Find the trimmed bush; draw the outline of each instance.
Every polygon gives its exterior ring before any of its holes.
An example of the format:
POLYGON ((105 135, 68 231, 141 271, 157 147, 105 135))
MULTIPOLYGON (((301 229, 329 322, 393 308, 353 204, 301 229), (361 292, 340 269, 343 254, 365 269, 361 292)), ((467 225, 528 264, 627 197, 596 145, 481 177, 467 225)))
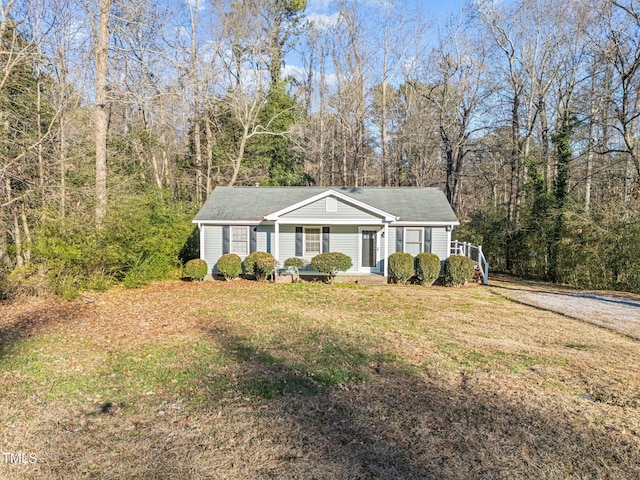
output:
POLYGON ((257 281, 264 281, 268 276, 273 274, 277 263, 271 253, 259 251, 256 251, 249 254, 244 261, 244 265, 246 272, 253 275, 257 281))
POLYGON ((298 271, 306 266, 306 263, 304 259, 297 257, 293 257, 286 260, 285 260, 284 264, 284 268, 293 270, 296 274, 298 271))
POLYGON ((392 283, 406 284, 411 279, 414 274, 414 259, 411 254, 403 252, 397 252, 389 256, 388 274, 392 283))
POLYGON ((208 268, 207 264, 204 260, 200 259, 193 259, 188 261, 185 265, 183 273, 184 277, 194 280, 203 280, 208 272, 208 268))
POLYGON ((340 271, 347 271, 352 265, 351 257, 339 252, 325 252, 317 255, 313 257, 309 265, 311 269, 328 275, 330 283, 335 275, 340 271))
POLYGON ((306 263, 304 259, 297 257, 293 257, 285 260, 284 267, 289 271, 293 271, 296 277, 292 280, 295 282, 298 282, 300 278, 299 277, 299 270, 305 267, 306 263))
POLYGON ((414 262, 415 275, 418 283, 421 285, 431 286, 438 277, 440 272, 441 266, 439 257, 437 255, 430 253, 420 253, 415 257, 414 262))
POLYGON ((452 255, 446 259, 444 266, 444 282, 446 286, 456 286, 456 287, 464 285, 467 281, 472 279, 475 271, 475 264, 471 259, 465 256, 456 255, 452 255))
POLYGON ((238 255, 231 253, 224 255, 220 257, 217 263, 217 268, 221 275, 228 281, 238 277, 242 272, 242 261, 238 255))

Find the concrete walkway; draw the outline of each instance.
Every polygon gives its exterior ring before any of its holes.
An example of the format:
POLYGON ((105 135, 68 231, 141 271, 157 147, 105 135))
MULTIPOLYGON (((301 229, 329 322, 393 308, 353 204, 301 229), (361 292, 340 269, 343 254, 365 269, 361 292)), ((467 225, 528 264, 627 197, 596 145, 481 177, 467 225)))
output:
POLYGON ((549 286, 542 286, 531 284, 522 285, 505 281, 492 282, 491 287, 496 293, 521 303, 558 313, 616 331, 640 340, 640 296, 628 294, 618 294, 593 291, 566 290, 549 286))

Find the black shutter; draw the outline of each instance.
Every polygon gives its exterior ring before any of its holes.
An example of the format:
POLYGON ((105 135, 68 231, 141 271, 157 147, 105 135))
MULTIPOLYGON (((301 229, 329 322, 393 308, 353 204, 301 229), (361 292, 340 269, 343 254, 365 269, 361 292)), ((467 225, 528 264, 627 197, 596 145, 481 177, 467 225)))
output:
POLYGON ((222 229, 223 254, 231 253, 230 252, 230 227, 228 226, 223 226, 222 229))
POLYGON ((423 252, 426 253, 431 253, 432 251, 432 228, 430 227, 425 227, 424 230, 424 245, 423 252))
POLYGON ((300 258, 303 254, 303 228, 301 227, 295 227, 295 256, 300 258))
POLYGON ((250 227, 249 230, 250 234, 249 245, 249 252, 255 252, 257 249, 257 227, 250 227))
POLYGON ((403 252, 404 228, 405 227, 396 227, 396 252, 403 252))
POLYGON ((326 226, 327 227, 322 227, 322 251, 323 253, 330 252, 330 227, 326 226))

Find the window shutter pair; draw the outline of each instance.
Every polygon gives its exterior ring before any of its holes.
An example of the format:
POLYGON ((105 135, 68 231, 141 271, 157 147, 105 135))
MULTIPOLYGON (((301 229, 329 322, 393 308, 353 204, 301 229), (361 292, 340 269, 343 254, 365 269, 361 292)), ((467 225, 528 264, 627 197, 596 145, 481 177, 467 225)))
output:
MULTIPOLYGON (((432 227, 425 227, 423 235, 423 252, 428 253, 432 252, 432 227)), ((396 252, 403 252, 404 240, 404 227, 396 227, 396 252)))
MULTIPOLYGON (((295 256, 299 257, 303 256, 303 226, 295 226, 295 256)), ((322 227, 322 252, 330 252, 330 227, 326 226, 327 227, 322 227)))
MULTIPOLYGON (((222 227, 222 236, 223 250, 223 254, 227 254, 230 253, 230 226, 227 225, 222 227)), ((253 252, 257 250, 257 227, 249 227, 249 253, 253 252)))

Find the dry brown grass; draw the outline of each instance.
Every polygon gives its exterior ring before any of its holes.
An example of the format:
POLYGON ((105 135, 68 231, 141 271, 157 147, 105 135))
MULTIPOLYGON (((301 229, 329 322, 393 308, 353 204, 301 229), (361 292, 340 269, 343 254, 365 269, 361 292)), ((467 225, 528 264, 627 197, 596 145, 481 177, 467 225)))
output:
POLYGON ((0 463, 0 479, 148 478, 434 478, 640 478, 640 377, 640 343, 600 328, 513 303, 482 287, 453 289, 393 285, 380 287, 310 284, 279 285, 238 281, 234 282, 164 283, 137 290, 116 290, 70 303, 50 299, 0 307, 0 455, 4 452, 35 453, 38 463, 20 465, 0 463))

